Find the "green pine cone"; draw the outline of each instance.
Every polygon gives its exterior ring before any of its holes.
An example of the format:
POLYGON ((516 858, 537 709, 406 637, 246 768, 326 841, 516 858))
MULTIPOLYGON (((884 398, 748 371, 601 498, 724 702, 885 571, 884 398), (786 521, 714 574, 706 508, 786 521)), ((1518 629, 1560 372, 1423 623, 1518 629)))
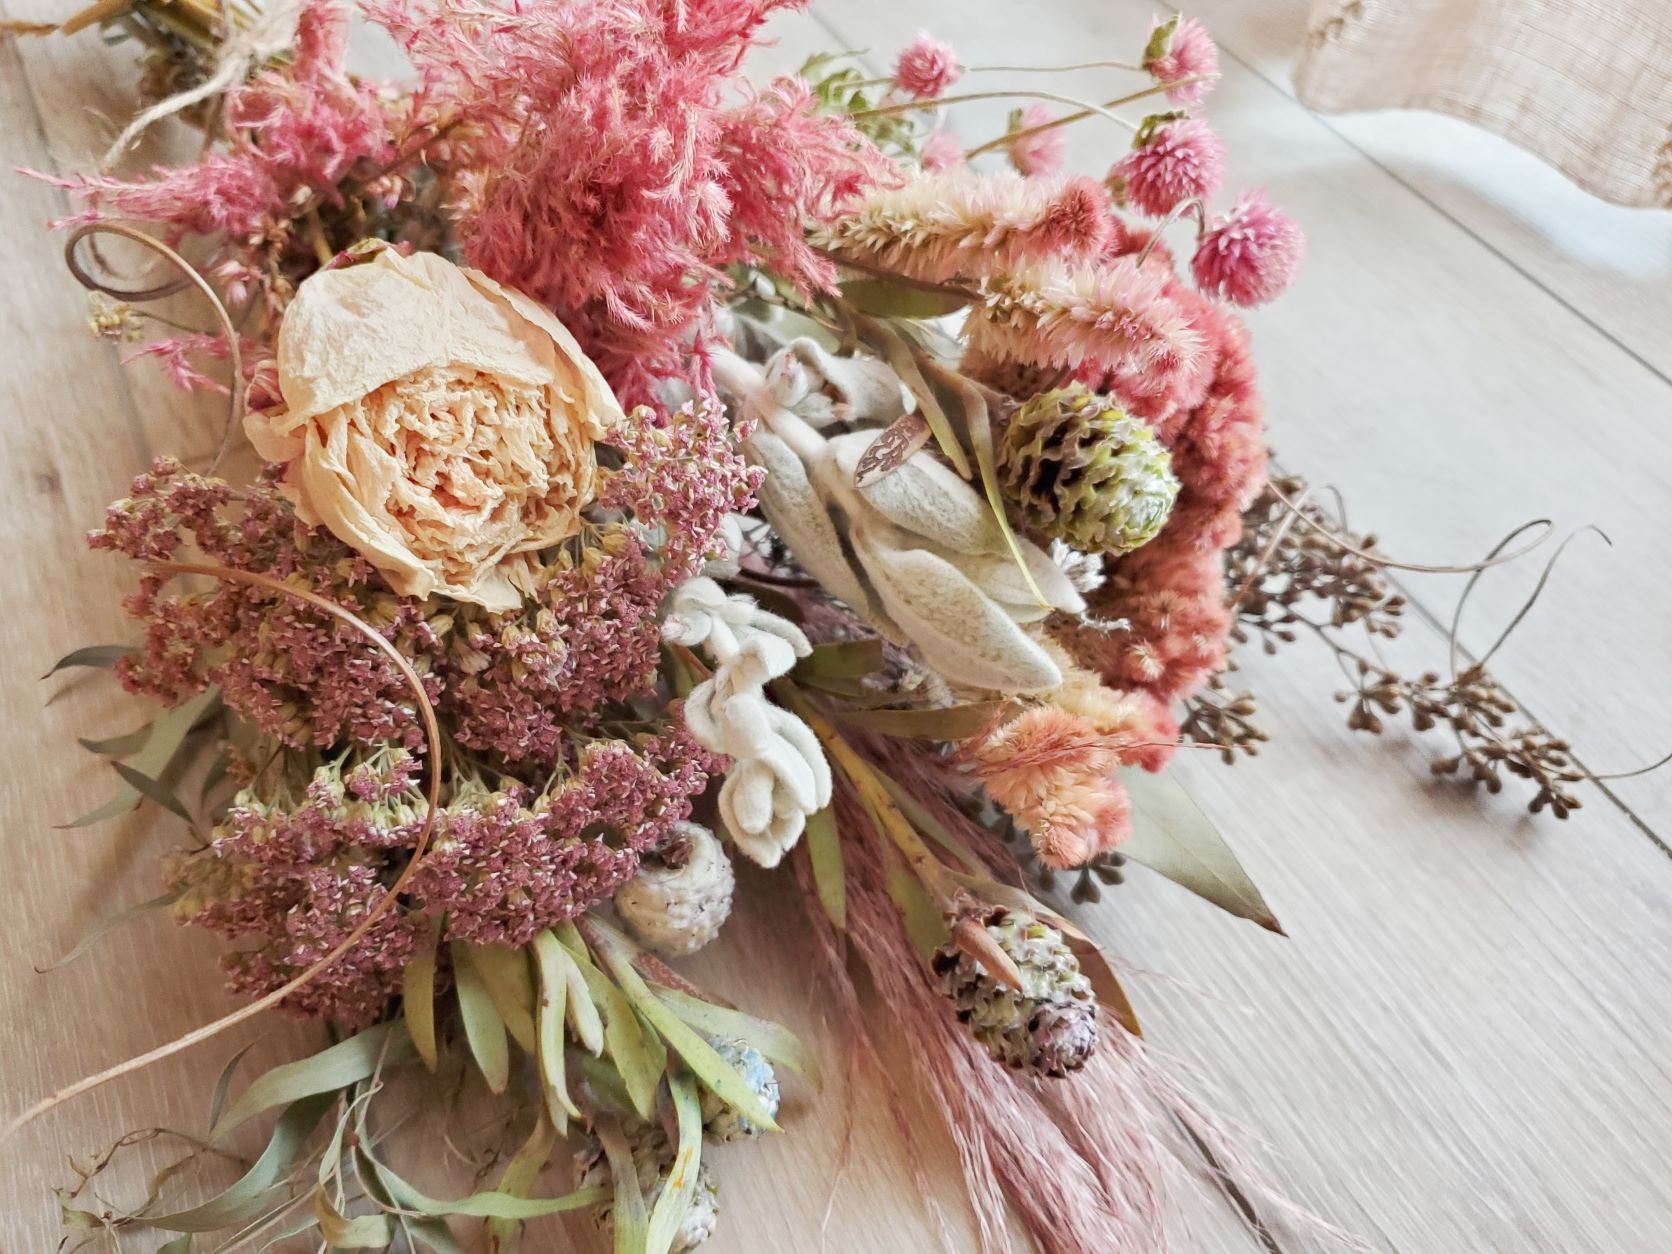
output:
POLYGON ((1118 554, 1136 549, 1154 537, 1165 524, 1180 488, 1168 452, 1147 424, 1078 384, 1037 395, 1019 408, 1006 429, 1000 453, 1004 489, 1030 526, 1083 552, 1118 554))
POLYGON ((930 965, 939 978, 942 992, 953 1001, 958 1016, 994 1058, 1010 1067, 1057 1078, 1081 1068, 1098 1044, 1097 1004, 1091 986, 1060 933, 1033 917, 1000 907, 994 909, 982 920, 988 932, 1021 973, 1024 988, 1018 992, 992 978, 978 961, 949 943, 936 952, 930 965))

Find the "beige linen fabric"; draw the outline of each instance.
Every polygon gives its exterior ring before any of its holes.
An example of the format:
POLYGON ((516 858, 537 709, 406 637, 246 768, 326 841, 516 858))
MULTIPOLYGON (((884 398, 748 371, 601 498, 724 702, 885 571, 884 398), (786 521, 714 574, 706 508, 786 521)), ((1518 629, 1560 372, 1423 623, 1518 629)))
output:
POLYGON ((1544 158, 1595 195, 1625 205, 1672 207, 1672 0, 1316 0, 1295 81, 1303 102, 1322 111, 1407 107, 1447 112, 1494 131, 1544 158))

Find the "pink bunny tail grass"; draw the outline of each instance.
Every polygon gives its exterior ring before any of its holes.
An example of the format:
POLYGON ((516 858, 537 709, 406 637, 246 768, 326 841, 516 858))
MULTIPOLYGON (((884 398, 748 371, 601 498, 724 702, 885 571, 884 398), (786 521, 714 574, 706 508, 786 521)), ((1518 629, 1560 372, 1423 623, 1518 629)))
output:
POLYGON ((1029 180, 1013 174, 980 175, 964 167, 920 177, 900 187, 873 192, 851 213, 833 222, 817 238, 824 247, 855 260, 930 282, 982 278, 1033 265, 1087 263, 1104 249, 1112 229, 1105 191, 1091 179, 1029 180))
POLYGON ((985 306, 972 311, 966 327, 970 350, 978 357, 1070 371, 1131 374, 1153 380, 1176 380, 1181 391, 1200 376, 1205 345, 1201 335, 1167 293, 1168 273, 1157 265, 1140 269, 1135 258, 1121 257, 1099 267, 1071 271, 1056 267, 1027 269, 992 281, 985 306))

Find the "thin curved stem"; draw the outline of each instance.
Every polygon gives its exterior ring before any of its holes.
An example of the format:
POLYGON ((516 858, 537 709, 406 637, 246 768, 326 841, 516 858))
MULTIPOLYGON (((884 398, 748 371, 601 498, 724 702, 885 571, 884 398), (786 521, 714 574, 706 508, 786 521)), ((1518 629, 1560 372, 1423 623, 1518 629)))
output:
POLYGON ((1206 210, 1204 201, 1199 197, 1191 197, 1178 203, 1152 232, 1136 259, 1136 265, 1140 270, 1167 228, 1188 214, 1194 212, 1197 219, 1198 247, 1202 235, 1205 231, 1206 210))
POLYGON ((65 261, 72 274, 84 288, 128 303, 147 303, 195 287, 209 303, 215 314, 227 345, 231 376, 228 387, 228 410, 226 423, 207 472, 213 474, 230 449, 234 434, 239 428, 244 410, 245 373, 238 332, 228 310, 208 280, 176 250, 147 233, 121 223, 97 222, 82 226, 71 235, 66 244, 65 261), (180 279, 146 288, 121 288, 97 279, 81 262, 76 250, 82 241, 100 234, 114 235, 138 244, 154 252, 180 273, 180 279))
POLYGON ((267 994, 229 1014, 165 1044, 62 1088, 12 1119, 0 1133, 1 1144, 30 1122, 61 1104, 116 1079, 139 1070, 207 1040, 276 1005, 306 986, 351 950, 394 905, 422 863, 440 808, 441 772, 439 768, 442 740, 436 713, 417 671, 395 646, 360 617, 324 597, 263 574, 206 563, 152 562, 145 567, 155 573, 174 575, 193 574, 251 585, 304 602, 355 628, 385 654, 415 696, 427 743, 430 771, 426 794, 427 810, 407 865, 381 898, 339 944, 297 976, 267 994))
MULTIPOLYGON (((1079 106, 1078 110, 1061 118, 1001 136, 966 151, 966 159, 1000 148, 1015 139, 1026 137, 1083 120, 1092 116, 1103 116, 1133 131, 1138 129, 1134 123, 1111 112, 1115 108, 1141 100, 1176 87, 1202 81, 1200 76, 1169 84, 1160 84, 1110 101, 1098 107, 1079 100, 1050 93, 990 93, 991 96, 1018 96, 1055 100, 1079 106)), ((961 98, 947 98, 944 103, 957 103, 961 98)))

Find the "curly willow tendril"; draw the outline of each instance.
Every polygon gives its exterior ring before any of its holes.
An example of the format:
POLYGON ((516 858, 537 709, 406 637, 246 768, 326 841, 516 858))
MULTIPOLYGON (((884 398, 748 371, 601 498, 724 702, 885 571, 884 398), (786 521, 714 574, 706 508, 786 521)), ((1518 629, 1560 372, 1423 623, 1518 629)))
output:
MULTIPOLYGON (((207 472, 213 474, 228 452, 244 413, 244 369, 238 334, 226 306, 208 280, 176 250, 147 233, 121 223, 99 222, 81 226, 69 238, 65 247, 65 261, 73 276, 85 289, 135 305, 163 299, 195 287, 211 305, 227 343, 231 375, 226 424, 207 472), (180 273, 179 278, 144 288, 119 287, 94 275, 82 262, 77 250, 82 242, 102 234, 121 237, 152 251, 180 273)), ((101 265, 110 268, 95 247, 91 250, 101 265)))
POLYGON ((435 766, 440 760, 442 740, 436 713, 415 670, 397 648, 360 617, 325 597, 288 585, 270 576, 207 563, 151 562, 145 567, 153 573, 172 575, 198 575, 252 585, 306 603, 354 628, 388 657, 414 696, 423 725, 431 768, 426 789, 426 812, 409 862, 384 895, 337 946, 290 981, 236 1011, 151 1050, 64 1087, 12 1119, 0 1133, 0 1143, 8 1140, 21 1128, 57 1106, 127 1074, 135 1072, 214 1037, 272 1007, 306 986, 352 949, 396 902, 418 869, 429 843, 440 807, 441 772, 435 766))

